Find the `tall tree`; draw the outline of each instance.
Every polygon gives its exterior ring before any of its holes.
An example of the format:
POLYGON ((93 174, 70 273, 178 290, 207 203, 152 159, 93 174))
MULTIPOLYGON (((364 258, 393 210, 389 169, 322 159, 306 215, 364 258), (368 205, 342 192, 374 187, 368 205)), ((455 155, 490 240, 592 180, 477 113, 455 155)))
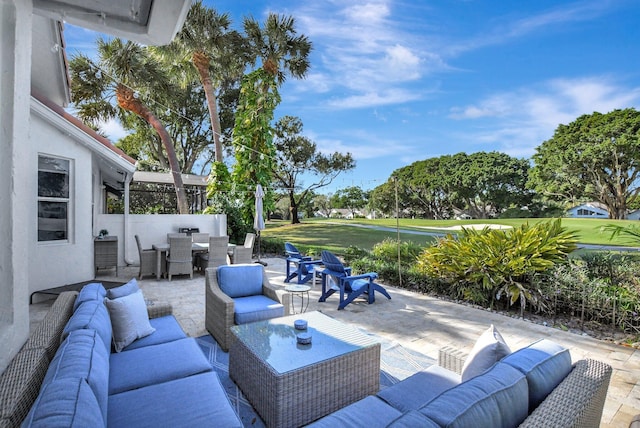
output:
MULTIPOLYGON (((256 184, 261 184, 265 190, 264 207, 267 212, 273 208, 273 196, 268 186, 271 182, 275 152, 272 141, 273 136, 270 123, 273 118, 274 111, 280 100, 278 89, 288 75, 298 78, 304 78, 309 67, 308 55, 311 49, 311 44, 305 35, 297 35, 293 18, 270 13, 263 28, 253 18, 246 18, 243 23, 254 65, 261 58, 263 66, 245 76, 242 82, 233 136, 233 142, 236 153, 236 162, 233 173, 234 182, 247 189, 255 188, 256 184)), ((244 210, 244 217, 249 220, 252 215, 251 198, 247 199, 244 210)))
POLYGON ((338 208, 350 209, 353 218, 355 218, 358 210, 366 207, 369 197, 369 193, 357 186, 352 186, 338 190, 331 198, 333 205, 338 208))
POLYGON ((310 201, 309 196, 317 189, 329 185, 341 172, 353 169, 356 165, 350 153, 344 154, 337 152, 330 155, 326 155, 318 151, 316 144, 306 137, 302 135, 303 125, 299 117, 284 116, 276 124, 274 130, 275 137, 274 142, 276 153, 276 161, 273 173, 275 184, 283 188, 289 198, 289 206, 292 224, 300 223, 298 213, 300 205, 303 201, 310 201), (311 184, 304 185, 302 181, 302 175, 315 178, 311 184))
POLYGON ((177 200, 178 210, 181 214, 189 212, 187 198, 173 141, 163 124, 151 107, 144 103, 140 95, 152 95, 157 91, 169 91, 168 77, 159 64, 145 52, 144 48, 133 42, 125 42, 117 37, 108 41, 100 37, 97 41, 98 64, 94 65, 93 61, 85 55, 79 53, 70 60, 72 99, 78 109, 79 117, 94 124, 101 120, 106 120, 124 113, 115 108, 112 102, 114 95, 119 108, 133 113, 145 120, 157 133, 163 144, 173 177, 177 200))
POLYGON ((155 49, 175 62, 187 61, 192 64, 204 89, 212 128, 215 147, 215 160, 222 163, 222 132, 218 110, 218 104, 216 93, 223 81, 239 79, 249 61, 249 52, 245 45, 244 39, 236 30, 230 30, 231 21, 228 14, 219 14, 214 10, 203 5, 201 0, 197 0, 192 4, 184 24, 181 30, 169 45, 155 49))
POLYGON ((556 199, 559 191, 570 186, 579 196, 602 202, 607 208, 611 219, 625 219, 628 204, 633 203, 640 192, 640 184, 637 177, 640 172, 640 113, 632 108, 622 110, 615 110, 606 114, 596 112, 590 115, 583 115, 568 125, 559 125, 552 138, 544 142, 537 148, 533 158, 535 164, 532 182, 537 191, 548 197, 556 199))

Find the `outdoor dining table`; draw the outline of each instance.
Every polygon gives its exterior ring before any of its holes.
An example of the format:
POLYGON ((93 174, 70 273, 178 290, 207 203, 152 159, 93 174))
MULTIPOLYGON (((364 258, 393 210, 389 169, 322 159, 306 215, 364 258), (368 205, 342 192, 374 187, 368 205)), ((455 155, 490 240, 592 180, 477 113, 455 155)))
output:
MULTIPOLYGON (((170 245, 169 243, 162 243, 160 244, 153 244, 152 247, 157 253, 156 279, 160 279, 160 278, 163 273, 162 267, 163 254, 166 259, 166 253, 169 251, 170 245)), ((209 243, 201 243, 193 242, 192 245, 192 253, 204 252, 208 252, 209 247, 209 243)), ((231 256, 236 245, 237 244, 228 243, 228 254, 231 256)))

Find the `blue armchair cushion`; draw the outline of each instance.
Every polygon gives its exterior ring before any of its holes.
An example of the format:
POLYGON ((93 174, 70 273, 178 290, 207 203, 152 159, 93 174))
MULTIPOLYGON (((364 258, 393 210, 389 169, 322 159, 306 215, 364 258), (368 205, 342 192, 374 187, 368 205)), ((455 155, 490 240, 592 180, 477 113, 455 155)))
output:
POLYGON ((228 399, 216 373, 212 371, 116 394, 109 397, 109 407, 108 420, 109 426, 134 428, 139 427, 205 427, 209 426, 228 427, 243 427, 242 423, 229 403, 228 399), (184 416, 188 414, 188 425, 184 416))
POLYGON ((121 286, 109 289, 107 291, 106 297, 110 299, 115 299, 129 295, 139 290, 140 289, 136 279, 132 278, 129 282, 121 286))
POLYGON ((328 428, 341 427, 383 427, 400 417, 403 414, 398 410, 390 406, 375 396, 367 396, 365 398, 343 408, 307 426, 317 428, 324 427, 328 428))
POLYGON ((233 265, 221 266, 217 268, 217 277, 218 283, 222 291, 230 297, 235 298, 262 294, 263 271, 263 267, 257 264, 251 265, 233 265))
POLYGON ((113 342, 116 353, 119 352, 125 347, 131 344, 137 339, 145 337, 153 333, 155 330, 149 322, 148 313, 141 289, 135 292, 116 299, 105 299, 105 303, 108 309, 113 329, 113 342))
POLYGON ((358 290, 369 285, 370 281, 367 279, 358 279, 349 282, 351 290, 358 290))
POLYGON ((110 352, 111 348, 112 330, 111 321, 107 310, 102 300, 92 300, 83 302, 74 312, 63 330, 61 340, 64 340, 71 331, 82 329, 93 329, 97 331, 104 344, 106 351, 110 352))
POLYGON ((569 350, 552 341, 546 339, 542 339, 505 357, 502 361, 514 367, 527 376, 529 392, 529 412, 532 412, 546 397, 569 373, 572 369, 571 357, 569 350))
POLYGON ((44 386, 26 418, 22 423, 22 427, 41 427, 45 428, 56 427, 83 428, 88 427, 102 427, 106 426, 102 413, 95 396, 85 379, 77 377, 57 380, 44 386))
POLYGON ((473 377, 480 375, 500 360, 511 352, 508 346, 502 336, 492 324, 488 329, 481 334, 464 363, 461 375, 462 381, 466 381, 473 377))
POLYGON ((163 317, 153 318, 149 320, 150 325, 156 330, 152 334, 136 340, 128 346, 122 349, 126 351, 152 345, 155 345, 172 341, 186 338, 187 336, 173 315, 168 315, 163 317))
POLYGON ((106 295, 106 290, 101 283, 91 283, 84 286, 80 291, 74 303, 73 309, 74 311, 79 307, 81 303, 88 301, 102 301, 106 295))
POLYGON ((114 394, 205 372, 213 370, 211 366, 193 337, 160 344, 148 346, 119 353, 111 353, 110 358, 109 385, 109 395, 114 394))
POLYGON ((461 383, 460 375, 437 365, 432 365, 424 370, 416 373, 400 382, 394 385, 383 389, 376 395, 390 405, 402 412, 405 412, 418 409, 432 400, 443 392, 456 386, 461 383))
POLYGON ((242 324, 264 320, 284 316, 284 305, 261 294, 259 295, 243 297, 234 299, 234 315, 236 324, 242 324))
POLYGON ((103 420, 107 415, 108 388, 109 376, 109 354, 105 349, 101 339, 95 330, 80 329, 70 333, 60 346, 49 366, 48 370, 43 381, 43 386, 61 379, 74 378, 84 378, 91 388, 101 410, 103 420))
POLYGON ((444 392, 423 407, 419 411, 440 425, 452 428, 473 427, 481 428, 510 427, 518 426, 528 415, 528 390, 526 377, 516 369, 499 361, 488 371, 444 392))

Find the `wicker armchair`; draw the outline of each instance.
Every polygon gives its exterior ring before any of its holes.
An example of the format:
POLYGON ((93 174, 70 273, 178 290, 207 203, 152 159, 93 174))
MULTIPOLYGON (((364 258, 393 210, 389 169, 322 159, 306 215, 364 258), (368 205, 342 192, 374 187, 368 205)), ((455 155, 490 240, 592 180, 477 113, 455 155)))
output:
MULTIPOLYGON (((218 280, 218 268, 208 268, 205 272, 206 295, 205 300, 205 325, 206 329, 216 340, 220 346, 225 352, 229 349, 231 334, 230 327, 235 325, 235 308, 234 299, 225 293, 220 287, 218 280)), ((262 294, 272 300, 281 303, 284 307, 284 315, 290 315, 290 308, 291 294, 272 285, 269 281, 263 267, 258 264, 248 265, 252 268, 262 268, 262 294)), ((233 267, 227 266, 226 269, 233 267)))
POLYGON ((185 236, 183 237, 173 237, 169 238, 169 253, 167 256, 167 273, 170 281, 173 275, 189 274, 191 279, 193 276, 192 245, 192 240, 190 236, 185 236))
POLYGON ((144 275, 156 275, 157 259, 157 252, 152 249, 143 249, 139 237, 136 233, 135 238, 137 245, 140 260, 139 279, 142 279, 144 275))

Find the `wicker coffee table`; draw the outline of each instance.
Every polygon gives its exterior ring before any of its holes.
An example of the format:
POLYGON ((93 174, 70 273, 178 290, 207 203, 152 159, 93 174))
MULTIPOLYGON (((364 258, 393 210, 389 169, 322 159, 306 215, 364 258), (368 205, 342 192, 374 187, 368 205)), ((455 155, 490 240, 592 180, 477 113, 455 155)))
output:
POLYGON ((380 355, 380 343, 351 326, 317 312, 301 314, 231 327, 232 337, 229 353, 229 374, 258 413, 269 427, 294 427, 303 425, 339 409, 379 390, 380 355), (310 345, 299 345, 296 340, 296 335, 303 332, 310 333, 313 341, 310 345), (305 319, 309 325, 306 331, 296 330, 293 322, 298 319, 305 319))

